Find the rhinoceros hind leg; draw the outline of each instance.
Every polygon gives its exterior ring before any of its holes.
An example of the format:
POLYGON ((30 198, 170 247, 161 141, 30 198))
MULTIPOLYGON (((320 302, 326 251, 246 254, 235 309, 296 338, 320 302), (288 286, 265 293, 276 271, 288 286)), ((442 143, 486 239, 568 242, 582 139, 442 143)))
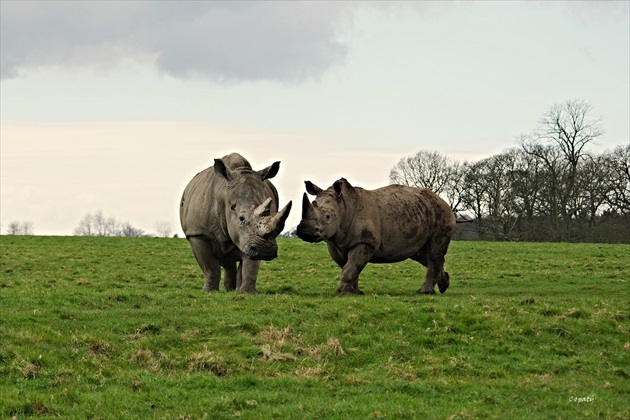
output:
POLYGON ((218 259, 215 258, 212 253, 212 249, 209 241, 202 237, 189 237, 188 240, 190 244, 197 262, 202 270, 205 278, 205 282, 202 291, 214 291, 219 290, 221 268, 218 259))
POLYGON ((441 293, 445 292, 449 285, 449 276, 443 271, 444 257, 432 259, 430 258, 424 284, 418 293, 427 294, 435 294, 434 286, 437 284, 441 293))
POLYGON ((227 291, 234 291, 237 287, 237 278, 238 276, 237 271, 237 267, 236 262, 231 262, 223 266, 224 270, 224 286, 227 291))
POLYGON ((428 254, 427 246, 426 245, 416 254, 411 258, 424 266, 428 268, 424 283, 421 289, 417 290, 417 294, 435 294, 434 288, 435 280, 432 275, 430 267, 430 262, 428 254))
POLYGON ((417 254, 412 256, 411 259, 418 262, 424 266, 424 267, 428 267, 429 261, 429 259, 427 253, 427 249, 426 244, 417 254))
POLYGON ((427 266, 427 271, 423 287, 417 292, 423 294, 435 294, 434 286, 437 284, 441 293, 445 292, 449 286, 450 282, 450 277, 444 270, 444 259, 450 240, 446 238, 442 238, 439 240, 432 239, 428 245, 428 254, 419 253, 413 259, 427 266))

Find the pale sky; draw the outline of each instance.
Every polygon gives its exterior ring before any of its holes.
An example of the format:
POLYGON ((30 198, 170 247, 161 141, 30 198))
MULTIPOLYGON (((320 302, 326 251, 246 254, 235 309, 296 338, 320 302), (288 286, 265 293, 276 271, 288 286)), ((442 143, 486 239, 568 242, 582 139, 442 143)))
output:
POLYGON ((153 234, 157 221, 168 221, 179 234, 178 206, 182 191, 193 175, 211 165, 214 159, 238 150, 259 170, 279 159, 282 169, 273 181, 280 193, 280 206, 293 199, 294 207, 286 228, 298 224, 305 179, 325 188, 343 175, 354 185, 370 189, 387 185, 390 170, 404 156, 431 149, 459 160, 475 161, 515 146, 518 135, 532 131, 550 105, 574 98, 591 103, 594 117, 602 117, 605 133, 593 147, 600 152, 630 142, 630 1, 559 2, 509 1, 469 2, 109 2, 0 1, 0 17, 0 221, 3 234, 11 221, 32 222, 35 235, 70 235, 85 214, 99 211, 153 234))

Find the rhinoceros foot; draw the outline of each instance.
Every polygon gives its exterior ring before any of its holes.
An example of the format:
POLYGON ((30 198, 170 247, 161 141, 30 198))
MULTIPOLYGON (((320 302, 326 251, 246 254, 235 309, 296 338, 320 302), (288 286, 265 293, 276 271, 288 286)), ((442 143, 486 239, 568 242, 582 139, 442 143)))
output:
POLYGON ((436 294, 434 290, 432 289, 425 289, 424 287, 420 289, 415 293, 422 294, 436 294))
POLYGON ((237 293, 243 293, 254 294, 258 294, 259 292, 254 288, 239 288, 238 290, 237 288, 237 293))
POLYGON ((206 279, 203 286, 202 291, 205 292, 218 291, 219 289, 219 282, 215 279, 206 279))
POLYGON ((340 294, 354 294, 363 295, 364 293, 363 291, 357 288, 349 287, 344 287, 340 286, 339 288, 338 286, 337 293, 340 294))
POLYGON ((447 272, 444 272, 444 276, 441 277, 438 281, 438 286, 440 293, 445 293, 445 292, 448 288, 450 284, 450 277, 447 272))

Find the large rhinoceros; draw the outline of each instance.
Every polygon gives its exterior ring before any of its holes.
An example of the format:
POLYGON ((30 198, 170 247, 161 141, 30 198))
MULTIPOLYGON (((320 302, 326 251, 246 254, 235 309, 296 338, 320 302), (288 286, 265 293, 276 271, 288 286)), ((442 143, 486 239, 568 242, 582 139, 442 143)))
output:
POLYGON ((428 268, 424 283, 418 293, 435 294, 434 287, 436 283, 441 293, 445 292, 449 285, 449 275, 443 270, 444 258, 456 225, 454 214, 448 204, 430 190, 398 185, 392 185, 374 190, 367 190, 353 186, 343 177, 325 191, 309 181, 305 182, 307 192, 317 197, 312 204, 304 192, 303 200, 302 219, 297 228, 297 236, 307 242, 327 241, 329 255, 342 269, 338 293, 363 293, 358 287, 359 275, 368 262, 377 263, 397 262, 410 258, 421 263, 428 268))
POLYGON ((276 238, 283 229, 291 208, 291 201, 278 213, 278 196, 277 191, 269 179, 274 177, 279 169, 280 161, 262 170, 254 171, 248 161, 236 152, 219 159, 214 159, 215 164, 196 175, 185 188, 180 205, 180 218, 182 227, 205 278, 204 291, 219 290, 221 267, 225 270, 224 281, 225 290, 236 290, 244 292, 257 293, 256 282, 260 260, 271 260, 277 257, 277 247, 276 238))

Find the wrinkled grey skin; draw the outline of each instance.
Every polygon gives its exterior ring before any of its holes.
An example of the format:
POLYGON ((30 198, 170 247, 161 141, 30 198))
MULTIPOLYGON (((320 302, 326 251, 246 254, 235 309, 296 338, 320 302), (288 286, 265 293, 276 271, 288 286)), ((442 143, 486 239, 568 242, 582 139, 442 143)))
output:
POLYGON ((221 272, 220 267, 224 268, 224 289, 253 293, 257 293, 256 282, 260 260, 271 260, 277 257, 277 247, 276 238, 282 231, 291 208, 291 201, 278 213, 278 195, 276 189, 269 180, 278 173, 280 161, 262 170, 254 171, 248 161, 236 152, 219 159, 215 159, 215 165, 199 173, 190 181, 183 194, 180 207, 180 219, 183 230, 191 246, 196 259, 203 272, 205 279, 204 291, 219 290, 221 272))
POLYGON ((449 205, 434 193, 428 190, 398 185, 392 185, 374 190, 365 190, 351 185, 346 179, 342 178, 325 191, 309 181, 305 181, 307 193, 317 196, 312 204, 305 193, 303 197, 302 219, 297 228, 297 236, 308 242, 326 241, 331 258, 342 268, 338 293, 363 293, 358 287, 359 274, 368 263, 392 263, 410 258, 427 267, 425 281, 418 293, 435 294, 434 287, 436 283, 441 293, 445 292, 449 285, 449 276, 444 270, 444 257, 455 229, 455 218, 449 205))

